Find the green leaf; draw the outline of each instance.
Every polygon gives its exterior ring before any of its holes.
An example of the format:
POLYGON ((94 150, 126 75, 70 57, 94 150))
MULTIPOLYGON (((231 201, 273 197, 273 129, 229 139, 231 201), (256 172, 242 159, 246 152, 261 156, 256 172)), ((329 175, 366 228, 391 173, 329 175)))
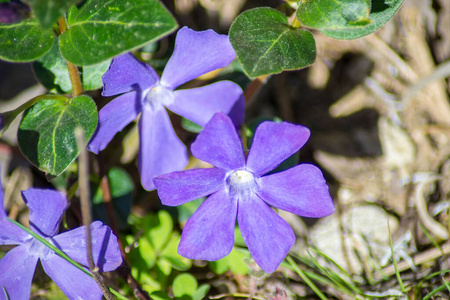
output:
POLYGON ((286 16, 280 12, 270 8, 257 8, 243 12, 238 16, 231 26, 229 34, 231 42, 237 54, 238 59, 242 65, 245 72, 249 77, 255 77, 270 74, 279 73, 285 70, 295 70, 308 66, 314 62, 316 55, 315 41, 311 33, 307 31, 296 29, 290 27, 286 16))
POLYGON ((96 105, 90 97, 84 95, 71 99, 61 96, 47 95, 39 102, 25 111, 18 132, 18 140, 19 146, 22 152, 27 158, 32 163, 50 176, 57 176, 63 172, 76 158, 79 152, 76 143, 74 134, 74 130, 78 125, 84 130, 85 134, 86 142, 88 142, 95 130, 98 118, 96 105))
POLYGON ((363 27, 368 25, 372 22, 369 20, 370 6, 370 0, 315 0, 301 3, 297 11, 297 17, 301 23, 309 27, 321 30, 343 30, 363 27))
POLYGON ((47 30, 42 29, 36 20, 26 20, 19 23, 11 24, 0 24, 0 59, 13 62, 26 62, 35 60, 45 54, 52 47, 54 36, 51 29, 47 30))
POLYGON ((67 65, 64 59, 61 55, 59 51, 59 46, 56 40, 50 50, 43 56, 33 63, 33 67, 36 75, 41 83, 49 90, 55 90, 59 92, 67 93, 71 92, 72 88, 68 70, 67 65))
MULTIPOLYGON (((33 67, 36 75, 41 83, 48 89, 51 91, 66 93, 70 93, 72 90, 72 86, 66 62, 60 53, 58 41, 57 43, 56 39, 50 51, 33 63, 33 67)), ((103 74, 106 72, 110 64, 111 60, 110 59, 97 64, 88 66, 86 66, 81 68, 81 75, 83 90, 87 91, 99 89, 103 86, 102 79, 103 74)))
POLYGON ((156 252, 160 252, 169 239, 173 229, 173 221, 169 213, 164 210, 160 210, 157 215, 153 215, 149 216, 144 219, 144 228, 145 232, 144 234, 153 248, 156 252))
POLYGON ((186 295, 187 296, 191 296, 190 299, 196 293, 198 285, 198 283, 196 279, 193 275, 186 273, 177 276, 174 280, 172 288, 173 289, 173 293, 176 298, 180 298, 186 295))
POLYGON ((68 22, 69 29, 60 36, 61 53, 69 61, 77 65, 88 65, 98 63, 122 53, 135 49, 171 33, 177 28, 177 23, 167 9, 157 0, 90 0, 78 10, 74 8, 69 11, 68 22))
POLYGON ((102 88, 103 84, 102 79, 103 74, 107 71, 110 65, 112 59, 108 59, 108 60, 92 65, 82 67, 82 71, 81 74, 83 89, 86 91, 94 90, 102 88))
POLYGON ((63 16, 70 7, 81 0, 31 0, 29 1, 34 14, 43 28, 49 28, 57 21, 60 16, 63 16))
POLYGON ((210 285, 208 284, 202 284, 197 290, 193 296, 193 300, 199 300, 206 299, 206 295, 210 289, 210 285))
POLYGON ((371 24, 363 27, 356 27, 351 29, 341 30, 322 30, 323 33, 328 36, 337 39, 346 39, 346 40, 359 38, 367 35, 373 33, 389 21, 398 10, 402 4, 404 0, 371 0, 371 8, 369 18, 371 20, 371 24))
POLYGON ((173 232, 171 237, 168 243, 161 253, 161 259, 164 259, 170 262, 171 266, 176 269, 180 271, 184 271, 188 270, 191 266, 192 265, 192 261, 190 259, 180 256, 177 251, 179 243, 180 243, 180 236, 178 232, 173 232))

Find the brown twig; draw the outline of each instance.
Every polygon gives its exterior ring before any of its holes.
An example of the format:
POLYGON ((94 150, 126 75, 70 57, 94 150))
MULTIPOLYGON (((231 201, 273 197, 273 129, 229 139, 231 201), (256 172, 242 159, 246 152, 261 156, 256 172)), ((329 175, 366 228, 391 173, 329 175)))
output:
POLYGON ((88 159, 85 142, 85 137, 83 129, 78 126, 75 130, 75 135, 78 148, 80 152, 79 159, 79 170, 78 174, 79 178, 80 196, 83 225, 85 226, 86 240, 86 251, 88 259, 89 267, 95 281, 101 290, 106 299, 110 300, 114 300, 115 298, 110 292, 108 288, 104 283, 99 273, 98 274, 99 269, 95 265, 92 252, 92 247, 91 230, 90 226, 92 222, 91 209, 90 195, 88 177, 89 179, 88 164, 88 159))
MULTIPOLYGON (((78 70, 77 66, 66 60, 65 60, 67 65, 70 79, 72 86, 72 93, 73 97, 77 97, 83 93, 83 89, 81 79, 78 70)), ((64 33, 67 29, 67 24, 64 16, 63 16, 58 19, 58 23, 60 30, 60 34, 64 33)))

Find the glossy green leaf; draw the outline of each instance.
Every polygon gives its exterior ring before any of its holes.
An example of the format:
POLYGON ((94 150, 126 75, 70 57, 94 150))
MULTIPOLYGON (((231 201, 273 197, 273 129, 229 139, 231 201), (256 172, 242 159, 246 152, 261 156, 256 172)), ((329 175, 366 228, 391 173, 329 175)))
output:
POLYGON ((40 82, 49 90, 54 90, 60 92, 67 93, 71 92, 72 88, 67 66, 67 65, 63 57, 60 55, 58 42, 55 41, 51 49, 43 56, 33 63, 33 67, 36 75, 40 82))
MULTIPOLYGON (((33 67, 36 75, 39 80, 45 87, 51 91, 66 93, 70 93, 72 91, 72 87, 66 62, 60 53, 59 49, 59 45, 56 40, 50 51, 33 63, 33 67)), ((80 67, 81 72, 80 73, 82 82, 83 90, 87 91, 99 89, 103 86, 102 79, 103 74, 106 72, 110 64, 111 60, 110 59, 97 64, 88 66, 80 67)))
POLYGON ((122 53, 135 49, 169 34, 177 28, 177 23, 167 9, 157 0, 90 0, 79 9, 73 9, 69 10, 68 23, 69 29, 60 36, 61 53, 69 61, 77 65, 88 65, 98 63, 122 53))
POLYGON ((357 27, 341 30, 335 30, 325 29, 321 30, 324 34, 330 37, 338 39, 354 39, 359 38, 365 36, 374 32, 389 21, 398 10, 402 4, 404 0, 371 0, 371 7, 369 17, 371 22, 368 26, 357 27))
POLYGON ((83 88, 86 91, 94 90, 102 88, 103 84, 102 79, 103 74, 107 71, 110 65, 112 59, 108 59, 108 60, 92 65, 82 67, 81 76, 83 88))
POLYGON ((198 283, 196 279, 193 275, 186 273, 177 276, 174 280, 172 288, 173 289, 173 293, 176 298, 180 298, 184 296, 188 296, 192 297, 196 292, 197 291, 198 283))
POLYGON ((237 54, 238 59, 242 65, 244 70, 249 77, 255 77, 270 74, 279 73, 285 70, 293 70, 305 67, 313 63, 316 56, 316 51, 314 38, 310 32, 290 27, 286 16, 280 12, 270 8, 257 8, 243 12, 238 16, 231 26, 229 34, 231 42, 237 54))
POLYGON ((0 59, 13 62, 26 62, 35 60, 45 54, 52 47, 54 36, 51 29, 46 30, 42 29, 38 22, 35 20, 25 20, 21 22, 13 24, 0 24, 0 59))
POLYGON ((370 0, 315 0, 302 2, 297 11, 297 17, 302 24, 309 27, 321 30, 327 29, 330 30, 341 30, 359 28, 369 25, 372 21, 369 19, 370 7, 370 0))
POLYGON ((75 141, 74 130, 77 126, 81 127, 85 133, 86 143, 90 139, 97 125, 98 118, 96 105, 90 97, 82 95, 72 99, 61 96, 47 95, 44 100, 39 101, 38 103, 26 110, 21 121, 18 132, 18 142, 21 150, 28 160, 51 177, 60 175, 76 158, 79 152, 75 141))
POLYGON ((81 0, 31 0, 27 2, 29 2, 34 13, 34 14, 43 28, 49 28, 55 23, 56 23, 59 17, 64 15, 69 8, 81 0))
POLYGON ((194 294, 192 298, 194 300, 201 300, 206 299, 206 295, 210 289, 211 286, 208 284, 202 284, 197 290, 194 294))

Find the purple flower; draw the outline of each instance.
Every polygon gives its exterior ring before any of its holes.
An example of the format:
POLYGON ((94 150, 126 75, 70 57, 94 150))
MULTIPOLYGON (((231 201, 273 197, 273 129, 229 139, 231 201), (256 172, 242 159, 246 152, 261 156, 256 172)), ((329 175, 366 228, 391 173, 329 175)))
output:
MULTIPOLYGON (((243 104, 242 89, 236 84, 229 81, 222 81, 198 88, 174 90, 179 86, 201 75, 226 66, 234 59, 235 53, 226 35, 220 35, 211 30, 199 32, 183 27, 179 31, 176 39, 174 53, 168 62, 160 80, 154 70, 148 65, 139 61, 132 55, 128 53, 114 58, 108 70, 103 76, 104 87, 102 95, 107 96, 122 94, 106 105, 99 113, 99 125, 88 146, 89 150, 96 153, 104 149, 116 133, 121 130, 142 112, 139 123, 140 146, 138 158, 138 163, 142 186, 149 191, 154 189, 153 177, 158 175, 183 169, 189 161, 186 148, 176 135, 171 124, 166 108, 204 127, 215 112, 230 112, 235 104, 243 104)), ((236 118, 243 120, 243 107, 236 118)))
POLYGON ((180 255, 193 259, 217 260, 229 254, 234 244, 234 226, 237 218, 242 235, 253 258, 264 271, 270 273, 275 271, 295 241, 295 235, 290 226, 269 207, 269 205, 305 217, 323 217, 334 213, 334 206, 321 171, 315 166, 308 164, 301 164, 282 172, 263 176, 301 148, 309 138, 311 132, 305 127, 288 123, 263 122, 256 130, 252 146, 246 158, 238 135, 231 121, 225 114, 217 113, 210 121, 191 146, 191 150, 194 156, 216 167, 208 169, 199 169, 170 173, 155 178, 156 189, 164 205, 177 206, 198 198, 210 195, 188 221, 183 231, 178 251, 180 255))
MULTIPOLYGON (((32 236, 8 220, 4 210, 0 208, 0 245, 19 245, 7 253, 0 261, 0 300, 6 299, 1 286, 5 287, 10 299, 19 300, 29 299, 31 283, 38 260, 40 259, 44 270, 70 299, 102 299, 102 292, 93 279, 54 252, 32 236)), ((67 201, 64 195, 58 191, 32 188, 23 192, 22 195, 30 211, 29 220, 31 230, 40 235, 55 246, 65 252, 69 257, 83 265, 88 266, 85 244, 85 227, 80 227, 57 235, 62 216, 67 207, 67 201)), ((112 271, 121 265, 122 259, 118 246, 117 239, 108 227, 97 221, 91 224, 94 262, 101 272, 112 271)), ((3 203, 3 192, 0 187, 0 202, 3 203)))

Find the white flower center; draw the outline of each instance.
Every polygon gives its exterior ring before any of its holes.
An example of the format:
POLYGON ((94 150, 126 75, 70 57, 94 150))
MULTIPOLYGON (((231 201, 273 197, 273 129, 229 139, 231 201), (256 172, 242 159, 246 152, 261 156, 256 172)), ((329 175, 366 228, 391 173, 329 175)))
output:
POLYGON ((236 196, 240 198, 242 196, 247 196, 257 191, 259 187, 255 178, 252 173, 245 170, 239 170, 232 173, 227 179, 228 188, 229 192, 232 196, 236 196))
POLYGON ((144 94, 146 94, 144 98, 144 102, 149 105, 155 111, 162 108, 164 106, 171 105, 174 101, 174 96, 173 91, 166 87, 162 85, 159 84, 154 87, 148 90, 144 91, 144 94))

